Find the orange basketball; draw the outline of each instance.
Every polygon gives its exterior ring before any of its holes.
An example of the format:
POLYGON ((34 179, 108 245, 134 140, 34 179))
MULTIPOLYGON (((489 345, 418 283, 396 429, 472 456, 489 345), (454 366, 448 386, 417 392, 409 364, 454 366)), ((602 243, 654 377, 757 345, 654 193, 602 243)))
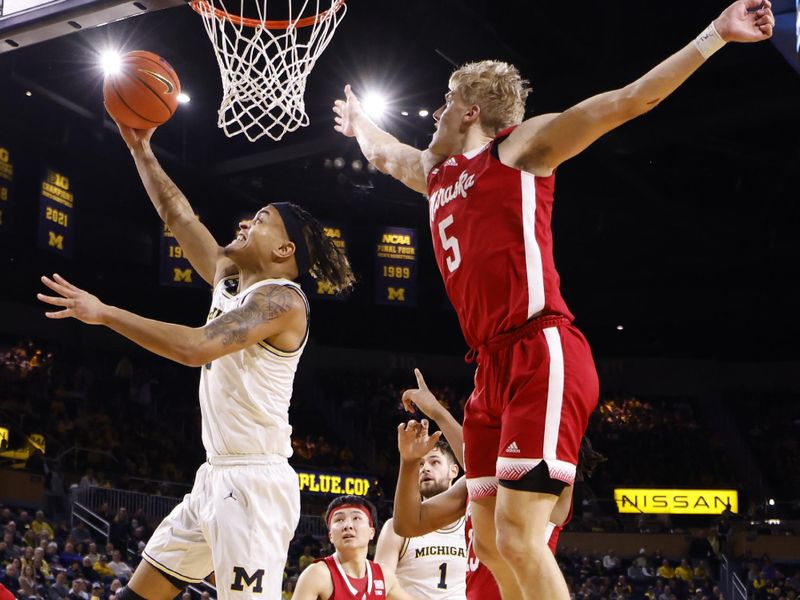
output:
POLYGON ((168 62, 156 54, 145 51, 132 51, 122 57, 120 71, 105 76, 103 91, 106 109, 119 123, 135 129, 147 129, 163 124, 174 114, 178 104, 178 95, 181 91, 178 76, 168 62))

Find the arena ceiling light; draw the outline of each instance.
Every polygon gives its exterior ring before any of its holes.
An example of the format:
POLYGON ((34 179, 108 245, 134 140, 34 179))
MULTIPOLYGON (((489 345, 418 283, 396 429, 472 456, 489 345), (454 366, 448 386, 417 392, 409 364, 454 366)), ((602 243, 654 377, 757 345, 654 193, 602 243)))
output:
POLYGON ((176 98, 179 103, 185 104, 190 102, 191 101, 191 97, 186 93, 182 92, 178 94, 176 98))
POLYGON ((122 56, 118 51, 112 50, 106 50, 100 54, 100 63, 104 73, 107 76, 119 73, 122 63, 122 56))
POLYGON ((382 94, 375 92, 368 92, 364 98, 363 105, 364 109, 371 118, 376 119, 380 119, 384 114, 386 110, 387 104, 386 98, 382 94))

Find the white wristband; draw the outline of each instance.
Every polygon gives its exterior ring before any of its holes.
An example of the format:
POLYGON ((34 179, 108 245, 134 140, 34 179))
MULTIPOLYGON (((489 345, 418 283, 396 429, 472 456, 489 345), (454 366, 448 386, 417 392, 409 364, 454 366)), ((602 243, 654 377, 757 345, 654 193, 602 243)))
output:
POLYGON ((719 33, 712 22, 693 42, 697 49, 705 59, 707 59, 726 44, 726 42, 719 33))

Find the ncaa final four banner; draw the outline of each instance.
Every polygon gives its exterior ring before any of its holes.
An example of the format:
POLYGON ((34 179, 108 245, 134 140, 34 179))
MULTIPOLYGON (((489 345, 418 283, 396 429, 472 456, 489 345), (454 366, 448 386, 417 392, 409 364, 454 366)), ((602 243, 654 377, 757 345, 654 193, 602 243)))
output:
MULTIPOLYGON (((347 293, 336 294, 328 283, 314 279, 309 297, 316 299, 326 299, 342 301, 348 297, 347 293)), ((335 246, 344 253, 347 253, 348 246, 346 232, 338 225, 327 223, 323 223, 323 228, 326 235, 332 239, 335 246)))
POLYGON ((386 227, 379 231, 376 247, 375 301, 377 304, 415 307, 417 303, 417 256, 418 252, 416 228, 386 227))
POLYGON ((14 169, 11 157, 10 148, 0 142, 0 230, 7 229, 8 225, 9 209, 12 201, 14 169))
POLYGON ((65 173, 53 170, 47 169, 40 184, 38 241, 40 248, 72 258, 74 250, 74 209, 75 197, 71 181, 65 173))
POLYGON ((183 250, 174 235, 165 223, 161 227, 160 242, 160 285, 167 286, 197 288, 206 287, 206 282, 196 272, 184 254, 183 250))

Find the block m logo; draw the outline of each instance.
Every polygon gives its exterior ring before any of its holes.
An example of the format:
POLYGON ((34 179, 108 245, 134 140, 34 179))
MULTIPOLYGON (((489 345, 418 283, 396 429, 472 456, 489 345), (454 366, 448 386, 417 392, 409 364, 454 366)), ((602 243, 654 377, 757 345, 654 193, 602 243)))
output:
POLYGON ((192 269, 185 269, 173 268, 173 281, 176 282, 188 283, 192 283, 192 269))
POLYGON ((48 231, 48 245, 55 248, 59 250, 64 250, 63 245, 64 239, 63 235, 57 234, 51 231, 48 231))
POLYGON ((264 569, 257 570, 252 576, 248 575, 244 568, 236 566, 234 568, 234 581, 231 586, 231 590, 236 591, 244 591, 245 587, 252 587, 253 593, 263 593, 263 578, 265 573, 264 569))
POLYGON ((404 302, 405 300, 405 288, 400 288, 388 287, 387 296, 388 301, 393 301, 404 302))

